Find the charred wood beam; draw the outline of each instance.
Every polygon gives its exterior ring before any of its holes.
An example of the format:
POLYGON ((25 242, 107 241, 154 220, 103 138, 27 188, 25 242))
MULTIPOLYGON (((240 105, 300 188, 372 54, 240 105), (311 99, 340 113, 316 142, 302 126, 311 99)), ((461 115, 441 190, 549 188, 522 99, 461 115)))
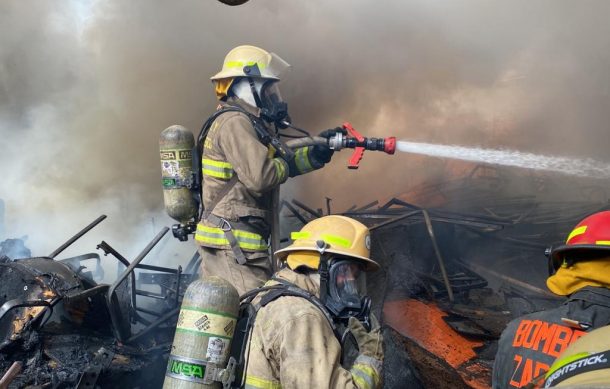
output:
POLYGON ((458 263, 471 270, 478 273, 486 273, 492 276, 502 280, 519 288, 541 295, 545 297, 550 298, 557 299, 557 296, 545 290, 530 284, 505 275, 499 273, 493 270, 483 266, 471 263, 466 263, 462 261, 457 261, 458 263))
POLYGON ((294 204, 300 208, 304 210, 316 218, 322 217, 322 216, 321 212, 319 212, 311 208, 306 205, 295 199, 293 199, 292 202, 294 204))
POLYGON ((379 203, 378 200, 373 201, 363 206, 352 211, 353 212, 361 212, 366 210, 378 204, 379 203))
POLYGON ((433 246, 438 262, 450 302, 454 301, 453 291, 446 271, 444 261, 437 243, 432 224, 427 210, 423 209, 422 211, 427 229, 432 242, 433 246))
POLYGON ((77 240, 97 225, 107 217, 106 215, 102 215, 96 219, 91 223, 81 230, 71 238, 58 248, 49 255, 50 258, 54 258, 63 251, 71 245, 77 240))
POLYGON ((408 218, 418 214, 422 211, 418 210, 416 211, 412 211, 402 215, 393 218, 376 225, 369 228, 371 231, 387 226, 400 221, 408 218))
POLYGON ((286 201, 282 201, 282 204, 286 206, 290 212, 304 224, 307 224, 308 221, 302 216, 294 206, 288 202, 286 201))
POLYGON ((328 197, 325 197, 326 201, 327 213, 327 215, 330 215, 331 213, 331 203, 332 199, 328 197))
POLYGON ((385 211, 392 207, 392 206, 397 205, 401 206, 405 208, 414 209, 419 209, 420 207, 414 205, 396 198, 392 198, 392 199, 382 206, 379 209, 380 212, 385 211))

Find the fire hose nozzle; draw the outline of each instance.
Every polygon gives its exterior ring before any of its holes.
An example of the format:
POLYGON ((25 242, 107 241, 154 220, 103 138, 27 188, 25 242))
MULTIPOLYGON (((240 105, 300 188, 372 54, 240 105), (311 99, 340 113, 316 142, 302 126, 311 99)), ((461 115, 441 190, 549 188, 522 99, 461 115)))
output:
POLYGON ((396 137, 386 137, 388 138, 384 138, 384 149, 383 151, 391 155, 395 153, 396 147, 396 137))
MULTIPOLYGON (((361 159, 365 150, 378 151, 382 151, 388 154, 394 154, 396 147, 396 137, 376 138, 366 138, 353 128, 350 123, 346 122, 343 125, 347 132, 348 136, 344 136, 340 133, 337 134, 336 139, 333 143, 341 143, 341 147, 351 148, 355 149, 349 161, 348 167, 352 169, 357 169, 361 159)), ((329 139, 329 146, 331 145, 331 141, 329 139)), ((335 149, 340 150, 340 148, 335 149)))

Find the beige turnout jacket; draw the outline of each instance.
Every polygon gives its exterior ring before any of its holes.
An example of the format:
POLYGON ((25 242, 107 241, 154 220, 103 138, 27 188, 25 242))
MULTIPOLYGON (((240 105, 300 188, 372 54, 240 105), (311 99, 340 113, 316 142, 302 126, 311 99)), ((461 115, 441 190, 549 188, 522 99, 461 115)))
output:
MULTIPOLYGON (((250 343, 246 376, 246 388, 349 388, 372 389, 380 386, 381 362, 363 355, 359 355, 350 371, 340 366, 341 346, 327 320, 320 310, 304 298, 291 296, 282 296, 260 309, 256 318, 250 343)), ((319 285, 308 276, 294 272, 289 269, 284 269, 277 273, 276 277, 286 280, 315 295, 319 296, 319 285)), ((272 280, 267 285, 278 283, 272 280)))
MULTIPOLYGON (((270 226, 272 190, 288 179, 288 165, 282 158, 274 158, 273 151, 261 143, 251 122, 246 114, 239 112, 228 112, 220 115, 213 123, 204 142, 202 155, 203 191, 203 205, 207 209, 234 174, 238 176, 238 181, 224 197, 220 199, 214 209, 213 214, 232 223, 233 231, 241 249, 248 252, 267 251, 266 235, 270 226)), ((229 248, 223 232, 218 226, 201 220, 195 238, 199 245, 214 248, 229 248)), ((260 111, 240 100, 232 98, 230 102, 257 116, 260 111)))

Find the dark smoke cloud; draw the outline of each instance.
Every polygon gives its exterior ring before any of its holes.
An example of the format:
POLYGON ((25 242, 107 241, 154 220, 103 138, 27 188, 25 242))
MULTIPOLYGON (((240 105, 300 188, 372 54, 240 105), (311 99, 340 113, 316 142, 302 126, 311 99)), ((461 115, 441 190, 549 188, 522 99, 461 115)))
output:
MULTIPOLYGON (((118 236, 150 238, 153 227, 170 221, 162 217, 157 144, 159 131, 172 124, 181 123, 195 132, 216 104, 208 77, 217 71, 227 50, 239 44, 254 44, 276 52, 294 66, 282 85, 294 122, 315 132, 349 121, 365 135, 473 146, 514 148, 523 151, 607 160, 607 130, 610 117, 610 26, 607 22, 610 6, 608 1, 456 1, 452 2, 391 0, 379 2, 361 0, 311 1, 252 0, 241 7, 229 7, 210 0, 171 2, 156 0, 61 2, 10 0, 0 3, 0 125, 4 184, 0 192, 7 205, 7 220, 16 235, 27 233, 50 250, 77 228, 103 212, 113 216, 109 223, 118 236)), ((345 167, 349 152, 340 152, 327 169, 293 180, 284 193, 320 206, 325 195, 332 197, 338 209, 399 193, 427 177, 448 175, 446 161, 404 155, 365 154, 360 171, 348 171, 345 167)))

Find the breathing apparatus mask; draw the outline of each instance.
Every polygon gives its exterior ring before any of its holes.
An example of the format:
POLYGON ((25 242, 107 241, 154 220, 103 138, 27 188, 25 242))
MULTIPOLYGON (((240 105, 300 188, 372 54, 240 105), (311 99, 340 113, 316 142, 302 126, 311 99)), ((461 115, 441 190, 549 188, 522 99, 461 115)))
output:
POLYGON ((366 279, 364 265, 355 260, 346 257, 342 257, 329 253, 321 253, 318 271, 320 275, 320 299, 325 306, 337 321, 346 324, 350 317, 355 317, 362 322, 366 329, 370 331, 370 322, 371 298, 366 295, 366 279))
POLYGON ((270 123, 274 123, 278 129, 286 128, 284 121, 290 122, 290 119, 288 115, 288 110, 287 103, 283 100, 278 86, 278 82, 274 81, 268 81, 263 86, 260 97, 261 103, 261 115, 263 119, 270 123))

